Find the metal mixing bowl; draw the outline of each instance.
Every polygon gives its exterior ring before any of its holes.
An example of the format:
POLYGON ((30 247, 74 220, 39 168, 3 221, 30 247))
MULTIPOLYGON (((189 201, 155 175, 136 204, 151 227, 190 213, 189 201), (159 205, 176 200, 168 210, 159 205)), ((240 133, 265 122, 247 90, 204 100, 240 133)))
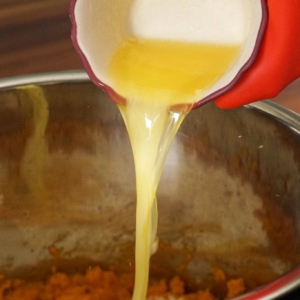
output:
MULTIPOLYGON (((53 264, 69 272, 82 269, 94 264, 100 264, 106 267, 113 265, 121 272, 133 269, 135 221, 135 180, 131 148, 122 119, 114 103, 100 90, 91 84, 84 72, 61 72, 0 80, 0 272, 6 275, 33 278, 46 275, 53 264), (59 259, 49 254, 51 246, 62 251, 59 259)), ((219 267, 232 277, 242 276, 251 292, 237 299, 273 299, 279 295, 283 295, 300 285, 300 204, 300 117, 270 102, 264 102, 225 112, 216 108, 212 103, 191 112, 182 125, 170 151, 158 191, 159 227, 160 248, 152 258, 151 277, 162 276, 167 277, 178 274, 188 282, 188 288, 205 287, 212 280, 211 271, 212 267, 219 267)))

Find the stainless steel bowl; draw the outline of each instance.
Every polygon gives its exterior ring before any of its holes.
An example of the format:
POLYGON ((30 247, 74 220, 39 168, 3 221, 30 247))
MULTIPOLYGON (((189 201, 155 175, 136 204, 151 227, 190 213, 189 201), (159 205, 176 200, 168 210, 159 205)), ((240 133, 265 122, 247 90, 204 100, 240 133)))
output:
MULTIPOLYGON (((46 275, 52 265, 70 271, 84 268, 92 264, 100 264, 105 267, 113 265, 121 272, 133 269, 135 221, 135 181, 131 148, 122 119, 114 103, 100 90, 90 83, 85 73, 79 71, 36 75, 0 80, 0 272, 8 276, 17 276, 31 278, 46 275), (50 255, 48 249, 53 246, 62 251, 59 258, 50 255)), ((169 276, 178 274, 188 282, 188 288, 203 287, 211 281, 211 268, 220 267, 231 277, 242 276, 252 292, 235 299, 273 299, 277 296, 285 294, 300 285, 300 204, 300 116, 269 102, 264 102, 225 112, 216 108, 212 103, 191 112, 184 122, 174 142, 167 160, 158 193, 160 248, 152 258, 151 276, 169 276)))

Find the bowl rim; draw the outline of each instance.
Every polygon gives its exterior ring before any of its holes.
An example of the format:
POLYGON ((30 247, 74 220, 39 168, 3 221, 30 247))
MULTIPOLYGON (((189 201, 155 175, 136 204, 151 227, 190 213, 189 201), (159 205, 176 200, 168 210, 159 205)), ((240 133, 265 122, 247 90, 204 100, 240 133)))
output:
MULTIPOLYGON (((4 78, 0 78, 0 91, 12 88, 17 86, 24 85, 35 84, 46 85, 62 83, 81 82, 87 82, 91 81, 88 75, 85 70, 67 70, 65 71, 60 71, 41 73, 37 73, 25 75, 4 78)), ((274 118, 278 121, 286 125, 291 129, 299 134, 300 134, 300 114, 297 113, 269 100, 265 100, 253 103, 243 106, 250 109, 257 110, 274 118)))
MULTIPOLYGON (((43 73, 38 73, 18 76, 5 78, 0 78, 0 92, 19 86, 30 85, 34 84, 39 85, 49 85, 65 83, 84 82, 91 82, 90 78, 84 70, 70 70, 66 71, 62 71, 43 73)), ((300 286, 300 265, 285 274, 284 274, 277 279, 250 292, 232 299, 237 300, 255 300, 259 299, 264 300, 269 300, 274 299, 277 297, 285 295, 300 286)), ((271 117, 287 126, 291 130, 300 135, 300 115, 269 100, 265 100, 243 106, 247 109, 258 111, 271 117)))

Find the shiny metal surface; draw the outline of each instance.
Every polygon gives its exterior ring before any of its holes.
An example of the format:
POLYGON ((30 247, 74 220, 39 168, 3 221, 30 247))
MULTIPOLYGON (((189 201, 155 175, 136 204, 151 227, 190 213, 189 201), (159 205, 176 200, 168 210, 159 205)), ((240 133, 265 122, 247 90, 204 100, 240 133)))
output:
MULTIPOLYGON (((31 277, 47 273, 53 264, 59 264, 60 269, 66 266, 66 261, 76 261, 77 266, 85 267, 91 264, 116 265, 121 271, 132 270, 133 249, 135 226, 135 194, 134 171, 131 149, 122 119, 115 105, 106 95, 91 84, 83 71, 36 75, 0 80, 0 259, 1 273, 31 277), (61 259, 57 260, 50 255, 48 250, 52 245, 61 250, 61 259)), ((189 282, 189 288, 206 286, 211 280, 211 267, 220 267, 231 277, 244 277, 249 289, 273 282, 239 299, 263 299, 272 299, 300 285, 299 267, 292 271, 300 262, 300 184, 300 116, 273 104, 264 102, 231 111, 218 110, 212 103, 191 112, 184 122, 171 149, 164 171, 158 193, 159 211, 159 235, 161 246, 152 259, 152 276, 170 276, 176 272, 189 282), (278 283, 274 285, 274 280, 284 274, 278 283)))

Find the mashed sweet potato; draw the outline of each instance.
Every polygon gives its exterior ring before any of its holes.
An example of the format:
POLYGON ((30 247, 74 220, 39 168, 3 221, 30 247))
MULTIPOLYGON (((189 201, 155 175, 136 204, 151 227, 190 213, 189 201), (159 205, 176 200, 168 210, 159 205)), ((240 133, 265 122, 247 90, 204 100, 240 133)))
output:
MULTIPOLYGON (((64 273, 53 270, 53 272, 46 281, 27 281, 16 279, 7 279, 3 276, 0 276, 0 300, 126 300, 130 300, 133 287, 133 275, 127 274, 118 276, 115 272, 102 270, 99 266, 87 269, 85 274, 80 274, 68 275, 64 273)), ((162 299, 201 300, 216 300, 217 298, 208 290, 201 290, 195 293, 185 294, 185 284, 179 277, 175 277, 168 281, 164 279, 150 285, 148 291, 148 300, 162 299)), ((245 290, 243 279, 239 278, 237 279, 231 279, 226 282, 228 290, 226 298, 233 297, 244 292, 245 290)), ((216 280, 225 280, 225 276, 222 275, 222 270, 214 269, 213 273, 216 280)))

